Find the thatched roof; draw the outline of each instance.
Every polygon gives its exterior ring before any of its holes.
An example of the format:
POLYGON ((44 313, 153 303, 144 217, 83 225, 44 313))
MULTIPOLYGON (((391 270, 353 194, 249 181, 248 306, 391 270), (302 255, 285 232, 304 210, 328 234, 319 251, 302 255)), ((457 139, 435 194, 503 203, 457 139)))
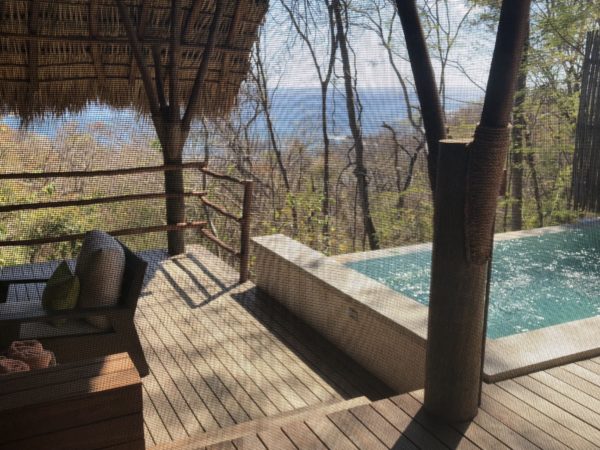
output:
MULTIPOLYGON (((0 112, 15 113, 26 119, 45 114, 79 110, 91 102, 100 102, 115 107, 132 107, 143 112, 149 109, 146 93, 129 42, 125 24, 120 15, 116 0, 0 0, 0 112)), ((248 71, 250 50, 256 39, 258 29, 268 8, 268 0, 217 0, 224 2, 223 16, 216 37, 216 47, 211 58, 203 94, 195 115, 201 114, 216 115, 227 111, 234 103, 238 90, 248 71)), ((142 49, 143 55, 153 80, 155 76, 154 56, 160 54, 165 90, 168 97, 169 49, 172 0, 121 0, 128 11, 142 49)), ((181 0, 181 52, 178 89, 182 106, 186 104, 203 54, 215 8, 215 0, 181 0)))

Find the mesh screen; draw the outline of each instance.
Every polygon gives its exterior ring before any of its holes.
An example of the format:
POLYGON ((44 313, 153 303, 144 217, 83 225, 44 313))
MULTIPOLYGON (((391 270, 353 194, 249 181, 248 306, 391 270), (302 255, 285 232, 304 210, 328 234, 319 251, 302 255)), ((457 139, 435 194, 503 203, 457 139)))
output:
MULTIPOLYGON (((35 117, 20 117, 8 90, 0 89, 0 295, 0 396, 13 406, 0 407, 0 417, 56 401, 72 425, 51 422, 32 432, 20 421, 0 444, 12 448, 44 448, 40 442, 53 442, 52 448, 102 448, 130 443, 133 449, 178 442, 196 449, 230 440, 231 448, 391 448, 395 445, 432 449, 412 427, 436 434, 417 418, 426 386, 428 325, 450 333, 461 327, 472 343, 487 333, 485 364, 481 347, 452 343, 481 367, 471 384, 514 377, 598 354, 600 302, 600 60, 599 9, 596 1, 533 1, 529 31, 511 119, 511 137, 497 209, 492 267, 460 262, 464 230, 454 228, 459 206, 436 226, 449 241, 434 249, 434 202, 429 179, 427 136, 396 3, 386 0, 272 0, 262 24, 255 32, 233 6, 225 8, 222 31, 255 41, 247 57, 222 37, 216 45, 224 54, 210 64, 205 85, 225 96, 228 73, 246 68, 233 108, 220 116, 194 116, 180 154, 170 154, 168 132, 156 133, 157 120, 143 107, 116 108, 90 99, 81 111, 57 111, 50 104, 35 117), (461 313, 457 320, 450 312, 429 325, 432 255, 445 255, 452 246, 451 259, 438 259, 441 275, 440 300, 461 313), (384 398, 414 392, 392 403, 384 398), (444 297, 444 283, 458 295, 444 297)), ((481 116, 501 1, 418 0, 417 5, 433 69, 448 139, 471 139, 481 116)), ((65 62, 43 59, 45 42, 15 38, 23 29, 0 25, 0 81, 8 84, 25 73, 39 84, 56 83, 65 62), (12 59, 15 42, 27 47, 25 60, 12 59)), ((78 66, 96 84, 113 77, 145 95, 137 60, 130 50, 124 63, 109 58, 112 34, 99 39, 87 26, 78 66)), ((166 94, 160 114, 168 114, 171 80, 168 34, 160 34, 169 6, 156 5, 166 11, 150 13, 147 37, 138 36, 152 86, 166 94)), ((214 5, 194 13, 193 2, 181 1, 183 20, 198 21, 189 33, 208 33, 214 5)), ((23 1, 0 5, 6 21, 35 15, 23 1)), ((206 52, 210 42, 185 39, 182 52, 206 52)), ((552 376, 523 387, 544 398, 552 376)), ((144 18, 142 2, 127 2, 137 28, 144 18)), ((586 366, 597 393, 600 362, 586 366)), ((100 24, 108 22, 108 2, 98 2, 100 24)), ((516 416, 529 417, 523 408, 506 403, 516 416)), ((38 32, 61 40, 59 31, 43 28, 38 32)), ((77 2, 60 1, 55 8, 77 8, 77 2)), ((189 89, 191 68, 180 68, 189 89)), ((595 434, 580 433, 593 447, 595 434)), ((176 126, 176 122, 160 119, 160 126, 176 126)), ((444 384, 444 372, 430 377, 444 384)))

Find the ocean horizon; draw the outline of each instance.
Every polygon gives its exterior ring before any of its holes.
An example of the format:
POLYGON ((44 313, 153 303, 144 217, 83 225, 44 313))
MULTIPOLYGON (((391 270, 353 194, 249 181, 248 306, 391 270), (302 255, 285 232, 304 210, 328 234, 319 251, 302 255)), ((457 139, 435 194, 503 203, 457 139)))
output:
MULTIPOLYGON (((65 112, 62 116, 47 116, 34 120, 25 127, 27 131, 54 138, 61 128, 73 123, 78 131, 85 132, 98 123, 110 126, 112 133, 122 139, 128 139, 136 135, 147 135, 150 139, 156 136, 150 119, 140 115, 132 109, 116 109, 97 103, 93 103, 78 113, 65 112)), ((321 92, 319 88, 282 88, 271 92, 271 115, 277 137, 281 139, 300 139, 309 143, 322 137, 321 121, 321 92)), ((399 126, 406 122, 407 112, 403 92, 396 88, 359 88, 357 106, 363 133, 367 137, 381 132, 384 122, 393 126, 399 126)), ((348 124, 345 95, 338 87, 329 89, 328 102, 328 125, 331 140, 344 140, 350 136, 350 129, 348 124)), ((462 89, 449 89, 446 98, 446 113, 452 112, 480 100, 477 96, 462 89)), ((251 131, 257 138, 268 138, 266 122, 262 113, 251 127, 251 131)), ((0 119, 0 123, 19 130, 23 124, 18 116, 7 114, 0 119)), ((249 110, 242 110, 240 115, 247 118, 253 112, 249 110)), ((411 96, 411 105, 418 105, 414 92, 411 96)))

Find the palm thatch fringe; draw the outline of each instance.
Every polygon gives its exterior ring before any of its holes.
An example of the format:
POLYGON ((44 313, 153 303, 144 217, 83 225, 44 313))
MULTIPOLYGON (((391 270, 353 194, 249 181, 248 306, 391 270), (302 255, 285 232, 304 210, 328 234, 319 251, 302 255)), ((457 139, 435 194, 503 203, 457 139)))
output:
MULTIPOLYGON (((26 120, 45 115, 79 111, 90 103, 97 102, 120 108, 132 108, 143 113, 149 112, 148 99, 115 0, 3 0, 0 4, 0 112, 17 114, 26 120)), ((239 88, 246 76, 249 66, 249 53, 257 37, 257 31, 268 9, 268 0, 218 0, 224 2, 224 12, 218 32, 215 49, 210 60, 206 83, 194 115, 218 116, 227 112, 235 103, 239 88)), ((181 51, 178 70, 177 97, 182 105, 187 104, 198 68, 201 63, 215 7, 215 0, 181 0, 181 51)), ((168 81, 169 45, 171 25, 171 0, 125 0, 125 4, 137 32, 144 59, 154 82, 156 65, 152 52, 158 50, 159 62, 165 83, 165 97, 170 98, 168 81)))

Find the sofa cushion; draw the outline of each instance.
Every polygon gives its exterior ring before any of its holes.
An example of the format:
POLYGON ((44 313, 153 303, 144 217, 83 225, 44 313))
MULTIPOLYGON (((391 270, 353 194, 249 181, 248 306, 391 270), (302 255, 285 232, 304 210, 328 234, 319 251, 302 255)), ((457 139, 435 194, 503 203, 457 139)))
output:
MULTIPOLYGON (((75 274, 79 277, 80 291, 78 307, 85 308, 103 307, 116 305, 120 297, 122 281, 125 265, 125 259, 124 250, 116 239, 101 231, 95 230, 86 233, 82 247, 76 263, 75 274)), ((101 329, 109 329, 110 325, 106 317, 99 316, 86 318, 88 322, 101 329)))
MULTIPOLYGON (((50 312, 54 311, 74 309, 76 305, 79 297, 80 287, 79 278, 74 274, 66 261, 61 262, 47 282, 42 295, 42 304, 45 310, 50 312)), ((67 322, 63 319, 55 319, 50 322, 56 326, 60 326, 67 322)))

